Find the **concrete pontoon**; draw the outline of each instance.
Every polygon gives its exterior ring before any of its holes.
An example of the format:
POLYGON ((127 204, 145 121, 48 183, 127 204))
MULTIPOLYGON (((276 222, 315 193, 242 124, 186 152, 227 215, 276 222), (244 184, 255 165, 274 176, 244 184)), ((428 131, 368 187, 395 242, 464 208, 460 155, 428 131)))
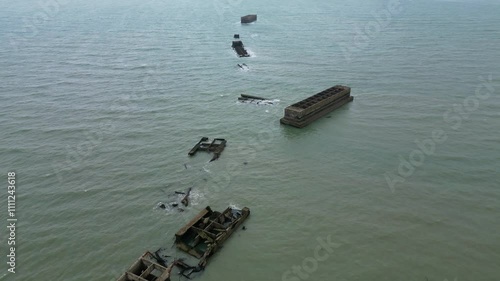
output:
POLYGON ((241 23, 249 23, 253 22, 257 20, 257 15, 253 14, 249 15, 248 15, 241 17, 241 23))
POLYGON ((284 117, 279 120, 283 124, 289 125, 300 128, 304 127, 334 110, 353 100, 353 98, 350 94, 350 88, 346 86, 338 85, 332 87, 310 97, 285 108, 285 112, 284 117))

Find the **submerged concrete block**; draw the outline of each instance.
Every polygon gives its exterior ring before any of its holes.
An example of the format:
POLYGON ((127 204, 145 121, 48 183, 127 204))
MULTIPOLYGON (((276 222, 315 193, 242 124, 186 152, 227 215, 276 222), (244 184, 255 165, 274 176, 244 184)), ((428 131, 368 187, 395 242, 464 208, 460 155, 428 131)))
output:
POLYGON ((244 47, 243 42, 239 40, 236 40, 232 42, 232 47, 238 55, 240 57, 248 57, 250 56, 244 47))

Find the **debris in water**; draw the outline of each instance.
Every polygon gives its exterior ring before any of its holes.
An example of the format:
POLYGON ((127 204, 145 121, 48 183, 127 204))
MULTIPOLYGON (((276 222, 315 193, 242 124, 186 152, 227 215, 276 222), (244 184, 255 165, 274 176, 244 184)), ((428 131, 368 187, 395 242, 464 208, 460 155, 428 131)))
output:
POLYGON ((224 139, 220 138, 216 138, 211 142, 209 142, 207 137, 202 137, 200 141, 189 151, 188 155, 191 156, 195 155, 197 151, 201 150, 202 151, 212 152, 214 154, 212 159, 209 161, 211 162, 218 159, 220 156, 226 145, 227 141, 224 139))
POLYGON ((192 188, 189 188, 188 191, 187 191, 185 196, 181 201, 182 204, 187 207, 189 204, 189 198, 188 198, 190 194, 192 188))
POLYGON ((198 267, 202 269, 207 265, 208 260, 217 250, 221 248, 223 242, 246 220, 250 213, 249 208, 245 207, 240 210, 229 207, 222 212, 213 211, 208 206, 203 210, 194 218, 183 227, 175 234, 176 238, 175 245, 181 250, 199 259, 198 267))
POLYGON ((155 254, 148 251, 141 256, 125 273, 121 275, 117 281, 147 280, 166 281, 170 280, 171 272, 176 264, 175 262, 168 266, 166 266, 166 261, 157 255, 155 251, 155 254))
MULTIPOLYGON (((169 264, 167 259, 171 256, 161 254, 164 248, 159 249, 153 253, 147 251, 124 273, 116 281, 145 281, 149 280, 162 281, 170 281, 172 276, 172 269, 177 266, 180 270, 179 274, 189 279, 192 274, 204 270, 210 257, 223 246, 222 245, 247 218, 250 213, 249 208, 238 209, 229 207, 221 213, 217 211, 212 211, 209 205, 175 234, 175 244, 178 248, 199 259, 197 266, 191 266, 184 262, 182 258, 176 258, 169 264)), ((179 208, 180 213, 185 210, 179 208)), ((246 230, 245 225, 241 229, 246 230)))
POLYGON ((248 64, 247 66, 244 62, 243 64, 237 64, 237 66, 241 68, 243 70, 249 70, 248 64))

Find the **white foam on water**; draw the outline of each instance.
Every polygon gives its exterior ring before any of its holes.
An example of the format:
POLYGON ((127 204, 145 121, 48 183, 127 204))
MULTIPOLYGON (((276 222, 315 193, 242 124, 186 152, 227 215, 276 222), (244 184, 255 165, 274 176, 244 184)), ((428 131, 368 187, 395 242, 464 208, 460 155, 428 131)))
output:
POLYGON ((205 197, 205 195, 202 191, 201 193, 200 190, 196 189, 197 190, 192 190, 189 197, 190 205, 191 205, 195 206, 200 204, 200 202, 203 202, 205 197))
POLYGON ((236 204, 230 203, 229 206, 232 210, 233 209, 241 210, 243 208, 238 207, 236 204))
POLYGON ((247 52, 250 56, 252 58, 253 57, 257 57, 256 53, 251 50, 252 49, 246 48, 247 52))
POLYGON ((208 165, 204 165, 206 166, 203 166, 203 170, 208 173, 212 173, 211 172, 208 168, 205 167, 208 165))

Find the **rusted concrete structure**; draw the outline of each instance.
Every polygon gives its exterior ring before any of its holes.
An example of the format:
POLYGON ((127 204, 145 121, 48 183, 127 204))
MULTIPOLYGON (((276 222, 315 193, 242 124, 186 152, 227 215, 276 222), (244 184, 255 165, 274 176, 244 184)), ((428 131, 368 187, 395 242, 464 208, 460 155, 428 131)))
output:
POLYGON ((169 281, 171 272, 175 264, 174 263, 167 267, 162 265, 158 264, 156 259, 152 253, 146 252, 121 276, 116 281, 169 281))
POLYGON ((257 15, 253 14, 249 15, 243 16, 241 18, 241 23, 245 23, 244 24, 253 22, 257 20, 257 15))
POLYGON ((197 151, 201 150, 202 151, 212 152, 214 154, 212 160, 211 158, 210 162, 218 159, 220 156, 226 145, 227 141, 224 139, 220 138, 216 138, 211 142, 209 142, 207 137, 202 137, 200 141, 189 151, 188 155, 191 156, 195 155, 197 151))
POLYGON ((223 243, 227 240, 248 217, 250 213, 249 208, 238 209, 230 207, 226 208, 223 212, 213 211, 207 206, 175 234, 175 244, 178 248, 199 259, 198 265, 194 266, 185 263, 183 258, 177 258, 169 263, 165 258, 170 256, 163 256, 159 254, 162 248, 153 253, 149 252, 144 253, 128 270, 117 279, 117 281, 171 281, 171 273, 174 267, 180 269, 179 274, 191 280, 191 274, 204 270, 210 257, 221 248, 223 243))
POLYGON ((245 207, 240 210, 229 207, 222 212, 213 211, 208 206, 183 227, 175 234, 175 245, 180 249, 200 260, 197 268, 201 269, 205 268, 209 258, 221 247, 225 240, 229 238, 234 231, 246 220, 250 213, 249 208, 245 207))
POLYGON ((234 40, 236 41, 232 41, 232 47, 238 55, 240 57, 248 57, 250 56, 244 47, 243 42, 239 40, 234 40))
POLYGON ((350 96, 350 88, 346 86, 337 85, 332 87, 310 97, 285 108, 285 116, 279 120, 283 124, 289 125, 300 128, 304 127, 334 110, 353 100, 353 96, 350 96))

